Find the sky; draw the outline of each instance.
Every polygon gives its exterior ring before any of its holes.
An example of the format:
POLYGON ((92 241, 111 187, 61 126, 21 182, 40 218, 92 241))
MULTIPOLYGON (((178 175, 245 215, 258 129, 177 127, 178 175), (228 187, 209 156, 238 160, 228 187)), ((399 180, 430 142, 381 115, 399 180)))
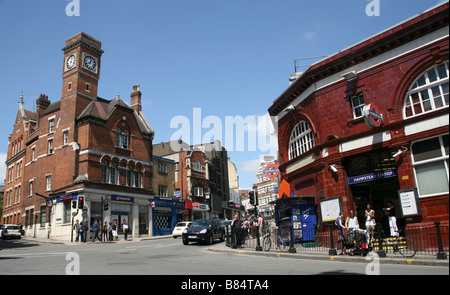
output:
POLYGON ((277 143, 266 111, 288 86, 290 73, 294 72, 294 59, 330 55, 348 47, 444 1, 438 0, 234 0, 49 0, 0 0, 0 127, 0 183, 4 183, 6 172, 5 163, 9 136, 12 132, 20 94, 23 90, 26 109, 35 110, 34 102, 43 92, 53 102, 60 100, 62 87, 63 51, 66 39, 82 31, 101 41, 103 51, 98 96, 110 100, 118 96, 129 104, 133 85, 141 84, 143 113, 155 131, 154 143, 166 142, 181 134, 186 142, 193 144, 220 139, 238 170, 240 188, 250 188, 256 181, 256 175, 262 155, 277 155, 277 143), (250 124, 241 131, 226 122, 239 122, 241 118, 250 124), (366 11, 367 6, 373 7, 372 13, 377 15, 369 16, 366 11))

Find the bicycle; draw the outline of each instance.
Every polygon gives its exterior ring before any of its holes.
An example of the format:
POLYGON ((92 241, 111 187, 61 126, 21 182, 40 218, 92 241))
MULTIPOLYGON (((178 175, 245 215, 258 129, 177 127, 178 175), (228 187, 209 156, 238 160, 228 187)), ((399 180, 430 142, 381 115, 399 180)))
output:
POLYGON ((279 228, 277 228, 272 230, 268 230, 263 239, 263 250, 266 251, 270 251, 273 242, 275 246, 275 249, 285 252, 289 251, 289 232, 286 233, 286 230, 283 230, 279 228))
MULTIPOLYGON (((397 235, 399 236, 393 236, 386 238, 383 239, 383 249, 387 252, 391 249, 393 254, 398 253, 404 257, 405 258, 410 258, 414 257, 417 251, 417 248, 415 244, 411 239, 397 235)), ((378 248, 378 241, 374 241, 373 245, 378 248)))

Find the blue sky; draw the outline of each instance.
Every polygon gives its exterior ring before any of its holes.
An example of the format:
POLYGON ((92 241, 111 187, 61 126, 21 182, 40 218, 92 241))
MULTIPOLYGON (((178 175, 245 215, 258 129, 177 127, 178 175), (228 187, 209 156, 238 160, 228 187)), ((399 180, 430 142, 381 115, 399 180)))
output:
MULTIPOLYGON (((26 109, 33 109, 33 101, 44 92, 52 102, 60 100, 62 83, 63 49, 66 39, 82 31, 101 41, 104 50, 98 96, 113 100, 118 94, 127 103, 134 84, 140 84, 143 95, 143 112, 155 131, 155 143, 168 141, 177 129, 170 128, 170 121, 177 116, 185 116, 193 121, 193 108, 201 108, 202 118, 213 116, 224 121, 226 116, 264 116, 274 100, 287 88, 289 75, 294 71, 294 59, 332 54, 417 14, 443 1, 433 0, 380 0, 380 16, 366 16, 366 6, 372 2, 368 0, 317 0, 313 1, 295 0, 127 0, 80 0, 80 16, 66 16, 66 6, 72 2, 68 0, 0 0, 0 97, 2 104, 0 112, 0 183, 4 182, 6 171, 4 164, 8 141, 17 111, 20 92, 23 91, 26 109)), ((234 151, 232 147, 229 155, 238 168, 241 188, 249 188, 255 182, 259 159, 268 150, 234 151)), ((202 129, 202 135, 210 129, 202 129)))

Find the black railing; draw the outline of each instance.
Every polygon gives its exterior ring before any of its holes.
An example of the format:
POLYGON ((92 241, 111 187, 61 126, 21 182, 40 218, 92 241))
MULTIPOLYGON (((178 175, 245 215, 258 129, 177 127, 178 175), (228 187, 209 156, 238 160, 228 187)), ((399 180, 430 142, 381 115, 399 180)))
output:
MULTIPOLYGON (((321 224, 314 226, 314 234, 305 235, 312 239, 300 242, 293 242, 292 231, 292 227, 265 227, 259 241, 263 251, 275 252, 298 253, 319 253, 332 256, 340 254, 346 249, 345 253, 349 255, 367 255, 370 251, 374 251, 380 254, 380 257, 399 258, 410 257, 426 259, 448 259, 449 253, 449 225, 441 226, 438 222, 433 225, 410 225, 405 228, 399 229, 399 237, 392 237, 386 236, 382 230, 377 228, 373 239, 363 230, 355 232, 346 232, 342 234, 334 224, 321 224)), ((233 247, 237 244, 237 247, 244 248, 250 250, 255 250, 258 245, 256 235, 252 235, 252 231, 245 231, 240 234, 240 243, 235 242, 237 238, 233 238, 234 232, 230 234, 229 245, 233 247)))

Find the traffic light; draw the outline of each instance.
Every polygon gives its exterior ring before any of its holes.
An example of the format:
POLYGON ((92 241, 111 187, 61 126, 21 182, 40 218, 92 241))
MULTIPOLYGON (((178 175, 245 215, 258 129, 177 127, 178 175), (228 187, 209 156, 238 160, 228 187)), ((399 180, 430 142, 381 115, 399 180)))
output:
POLYGON ((84 207, 84 196, 78 196, 78 200, 77 205, 78 203, 77 208, 79 209, 83 209, 84 207))
POLYGON ((77 200, 73 200, 72 203, 72 207, 73 209, 77 209, 77 200))
POLYGON ((249 191, 249 196, 250 204, 254 206, 257 206, 258 204, 258 199, 257 192, 253 190, 249 191))

